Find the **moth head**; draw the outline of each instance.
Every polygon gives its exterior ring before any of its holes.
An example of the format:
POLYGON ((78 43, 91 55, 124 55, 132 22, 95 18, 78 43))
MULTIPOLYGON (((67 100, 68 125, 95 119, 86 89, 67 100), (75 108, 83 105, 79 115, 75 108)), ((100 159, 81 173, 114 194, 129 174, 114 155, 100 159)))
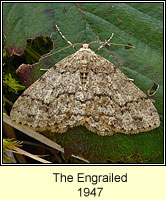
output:
POLYGON ((82 48, 87 49, 91 48, 90 47, 90 45, 88 44, 84 44, 83 43, 82 48))

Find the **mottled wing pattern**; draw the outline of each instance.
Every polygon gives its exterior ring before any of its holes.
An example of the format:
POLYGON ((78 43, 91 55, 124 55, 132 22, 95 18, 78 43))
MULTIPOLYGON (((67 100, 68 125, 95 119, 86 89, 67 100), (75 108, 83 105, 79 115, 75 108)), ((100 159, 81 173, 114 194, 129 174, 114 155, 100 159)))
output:
POLYGON ((13 107, 10 115, 12 120, 22 125, 26 125, 36 130, 42 131, 47 129, 53 132, 64 132, 69 128, 80 125, 85 125, 90 130, 96 132, 101 135, 111 135, 116 132, 131 133, 136 133, 153 129, 159 126, 160 122, 157 111, 151 100, 122 73, 117 69, 107 60, 96 54, 89 48, 80 48, 80 50, 57 63, 54 67, 49 70, 38 80, 32 85, 18 98, 13 107))
MULTIPOLYGON (((26 125, 37 130, 44 130, 49 129, 53 131, 59 130, 58 128, 59 126, 63 125, 70 116, 74 106, 73 99, 73 95, 76 89, 79 85, 79 75, 77 70, 73 70, 74 65, 71 69, 72 60, 73 62, 74 58, 74 54, 67 57, 58 63, 54 67, 50 69, 39 79, 28 88, 24 92, 17 100, 13 106, 10 115, 11 119, 18 123, 22 125, 26 125)), ((60 131, 64 132, 66 130, 60 130, 60 131)))
MULTIPOLYGON (((109 61, 105 59, 98 55, 98 60, 97 62, 100 67, 95 69, 97 70, 91 73, 91 85, 90 89, 94 95, 93 100, 90 105, 89 112, 91 115, 90 120, 86 119, 86 125, 89 129, 94 130, 96 129, 99 134, 104 135, 111 135, 115 132, 121 132, 127 134, 142 132, 151 130, 159 126, 160 124, 159 116, 156 109, 153 104, 151 99, 150 99, 130 80, 121 72, 112 65, 109 61), (111 72, 110 69, 114 69, 111 72)), ((95 63, 92 64, 96 65, 95 63)))

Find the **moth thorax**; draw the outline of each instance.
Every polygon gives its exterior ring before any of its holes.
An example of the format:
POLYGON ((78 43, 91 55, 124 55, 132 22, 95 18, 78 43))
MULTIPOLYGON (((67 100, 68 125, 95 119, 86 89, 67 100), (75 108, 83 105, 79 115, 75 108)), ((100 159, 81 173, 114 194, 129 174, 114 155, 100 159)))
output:
POLYGON ((88 60, 87 59, 84 59, 80 60, 80 63, 82 68, 86 68, 88 64, 88 60))

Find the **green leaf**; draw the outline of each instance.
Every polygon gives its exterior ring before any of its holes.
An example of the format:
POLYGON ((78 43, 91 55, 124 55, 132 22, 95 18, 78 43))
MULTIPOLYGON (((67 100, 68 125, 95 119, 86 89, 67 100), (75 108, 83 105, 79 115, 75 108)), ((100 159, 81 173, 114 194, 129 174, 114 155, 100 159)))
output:
POLYGON ((18 91, 26 89, 25 88, 25 86, 19 84, 18 81, 17 81, 14 79, 13 79, 11 74, 10 73, 8 74, 4 74, 3 79, 3 86, 7 88, 8 88, 9 93, 10 92, 14 92, 13 93, 17 94, 18 91))
POLYGON ((21 141, 17 141, 14 139, 13 138, 11 139, 7 138, 9 139, 3 139, 3 163, 12 163, 15 161, 11 160, 13 159, 9 157, 8 153, 11 149, 12 151, 14 147, 20 147, 22 143, 21 141))
MULTIPOLYGON (((161 119, 161 123, 160 127, 149 132, 132 135, 127 135, 119 133, 112 136, 103 137, 89 131, 84 127, 77 127, 70 130, 66 133, 62 134, 54 133, 49 136, 59 142, 68 152, 82 156, 91 162, 96 163, 105 163, 109 162, 114 163, 163 163, 163 4, 161 3, 46 3, 3 3, 4 15, 4 23, 5 47, 9 55, 14 51, 19 54, 22 53, 28 38, 34 38, 38 36, 50 36, 54 43, 55 50, 51 53, 53 53, 69 45, 58 33, 55 28, 56 23, 66 38, 73 43, 88 43, 96 40, 105 41, 114 33, 114 38, 110 41, 114 43, 132 44, 136 49, 126 49, 123 47, 112 46, 103 49, 97 53, 109 60, 116 66, 121 66, 120 70, 130 78, 134 79, 134 83, 143 91, 147 93, 148 89, 155 83, 159 84, 159 89, 153 97, 157 109, 161 119)), ((36 64, 33 75, 36 80, 42 75, 41 68, 49 68, 63 58, 73 53, 75 51, 71 48, 56 54, 52 54, 46 57, 36 64)), ((93 45, 92 49, 96 49, 99 45, 93 45)))

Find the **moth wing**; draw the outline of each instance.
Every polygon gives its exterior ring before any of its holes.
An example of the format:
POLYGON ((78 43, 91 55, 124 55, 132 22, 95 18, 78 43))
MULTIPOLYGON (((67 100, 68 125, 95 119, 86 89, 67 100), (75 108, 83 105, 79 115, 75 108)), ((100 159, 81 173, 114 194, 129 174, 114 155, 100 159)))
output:
POLYGON ((90 89, 93 94, 94 103, 90 105, 89 109, 89 116, 91 113, 91 118, 87 119, 87 127, 92 130, 96 129, 97 133, 103 135, 111 135, 116 132, 121 132, 126 134, 142 132, 152 130, 160 125, 160 121, 159 116, 155 107, 150 99, 130 80, 119 70, 112 65, 109 61, 102 57, 97 55, 99 59, 97 61, 98 67, 92 66, 95 70, 91 71, 91 87, 90 89))
POLYGON ((75 59, 75 53, 58 62, 55 66, 50 69, 39 79, 23 92, 21 96, 17 100, 14 104, 10 113, 11 119, 18 123, 22 125, 26 125, 36 130, 44 130, 49 129, 53 131, 58 131, 63 132, 67 129, 58 129, 59 126, 62 126, 71 115, 71 111, 73 107, 73 95, 75 94, 76 90, 80 83, 78 72, 75 67, 71 67, 72 62, 71 61, 75 59))

